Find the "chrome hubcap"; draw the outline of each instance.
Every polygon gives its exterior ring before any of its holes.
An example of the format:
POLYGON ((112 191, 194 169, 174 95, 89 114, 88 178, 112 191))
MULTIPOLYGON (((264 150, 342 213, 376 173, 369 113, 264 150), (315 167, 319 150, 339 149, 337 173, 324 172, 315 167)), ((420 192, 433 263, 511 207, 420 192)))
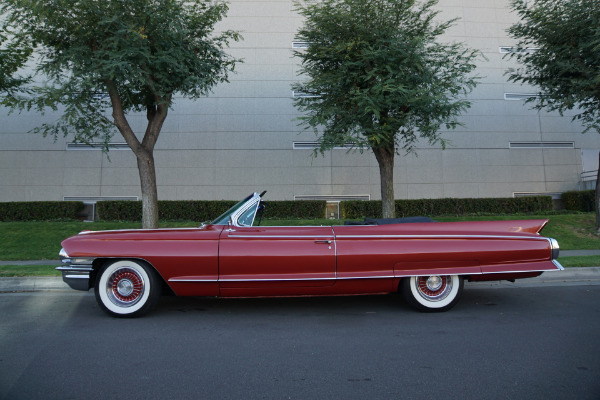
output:
POLYGON ((443 283, 442 279, 438 276, 431 276, 427 279, 426 284, 428 289, 432 291, 438 291, 443 284, 443 283))
POLYGON ((120 295, 125 297, 130 295, 134 290, 134 286, 132 282, 128 279, 123 279, 117 283, 117 290, 120 295))

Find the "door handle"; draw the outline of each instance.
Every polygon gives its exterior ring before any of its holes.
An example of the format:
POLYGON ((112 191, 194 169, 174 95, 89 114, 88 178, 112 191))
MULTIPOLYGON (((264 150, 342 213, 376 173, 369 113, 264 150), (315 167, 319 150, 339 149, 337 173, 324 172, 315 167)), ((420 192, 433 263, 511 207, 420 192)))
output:
POLYGON ((332 240, 316 240, 315 243, 320 244, 331 244, 332 242, 332 240))

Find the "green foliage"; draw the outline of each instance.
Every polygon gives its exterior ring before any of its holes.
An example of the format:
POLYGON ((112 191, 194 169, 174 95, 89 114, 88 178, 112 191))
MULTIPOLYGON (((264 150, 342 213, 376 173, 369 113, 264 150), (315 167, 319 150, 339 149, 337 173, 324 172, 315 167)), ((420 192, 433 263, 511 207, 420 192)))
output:
POLYGON ((39 56, 35 71, 45 79, 45 84, 32 88, 33 95, 22 97, 11 105, 17 109, 33 108, 43 113, 48 108, 55 110, 61 105, 62 116, 57 122, 44 124, 34 131, 54 137, 72 134, 75 141, 88 143, 97 137, 108 143, 115 130, 115 122, 109 118, 109 111, 117 103, 122 112, 140 111, 148 113, 149 120, 154 109, 161 104, 172 105, 174 92, 193 99, 206 95, 215 84, 226 80, 236 61, 221 50, 231 40, 239 40, 237 32, 227 31, 212 35, 213 26, 225 16, 228 6, 219 2, 164 0, 4 0, 0 9, 8 27, 20 31, 21 38, 27 38, 39 56))
POLYGON ((523 20, 509 28, 509 35, 518 40, 517 51, 509 56, 522 63, 521 67, 510 72, 509 79, 514 82, 537 86, 540 90, 539 99, 531 98, 528 102, 536 102, 534 107, 538 109, 558 110, 561 114, 567 110, 575 109, 577 113, 572 120, 579 120, 586 126, 586 130, 594 129, 600 132, 600 3, 596 0, 512 0, 511 6, 523 20), (531 52, 522 51, 528 48, 534 48, 538 50, 531 52))
POLYGON ((326 213, 326 201, 312 200, 301 200, 297 201, 269 201, 265 202, 266 208, 264 213, 264 217, 270 219, 289 219, 287 218, 319 219, 324 218, 326 213))
MULTIPOLYGON (((395 204, 397 217, 449 215, 459 215, 483 213, 506 214, 541 212, 551 211, 553 206, 551 196, 531 196, 533 197, 509 198, 456 198, 434 199, 402 200, 396 200, 395 204)), ((344 201, 339 203, 342 217, 348 219, 355 219, 367 217, 381 218, 381 201, 344 201)))
POLYGON ((358 148, 385 148, 393 155, 400 147, 406 152, 412 152, 419 137, 425 138, 431 143, 443 142, 438 131, 443 123, 448 130, 457 126, 456 116, 469 107, 469 102, 463 97, 475 86, 477 79, 468 75, 476 68, 474 62, 479 53, 458 43, 442 44, 436 41, 455 21, 439 22, 438 12, 431 10, 438 1, 432 0, 419 4, 414 0, 335 0, 296 2, 297 9, 305 18, 305 25, 297 35, 297 39, 309 43, 309 47, 293 54, 303 62, 300 71, 308 79, 292 87, 310 96, 295 98, 294 103, 306 116, 299 118, 306 129, 313 129, 319 138, 321 152, 351 142, 358 148))
MULTIPOLYGON (((166 221, 190 220, 200 222, 214 219, 234 205, 236 201, 159 201, 159 220, 166 221)), ((325 217, 326 201, 306 201, 267 201, 264 218, 300 218, 311 219, 325 217)), ((141 219, 142 211, 142 204, 138 201, 103 201, 97 203, 97 210, 99 219, 109 221, 121 220, 126 221, 137 221, 141 219)))
POLYGON ((60 201, 33 201, 31 202, 4 202, 0 203, 0 221, 38 221, 61 220, 67 220, 78 219, 80 214, 83 210, 84 206, 82 202, 60 201))
MULTIPOLYGON (((213 219, 220 215, 235 204, 235 201, 159 201, 159 219, 175 221, 178 220, 189 220, 201 222, 213 219)), ((142 201, 101 201, 96 204, 99 219, 107 221, 137 221, 141 220, 142 214, 142 201)))
POLYGON ((585 191, 571 191, 562 193, 562 199, 564 208, 567 210, 587 212, 595 210, 595 190, 587 190, 585 191))
POLYGON ((24 41, 17 32, 12 32, 10 28, 1 22, 0 27, 0 104, 4 104, 5 102, 9 102, 12 97, 22 86, 30 81, 30 77, 17 75, 18 70, 23 67, 32 52, 32 48, 24 41))

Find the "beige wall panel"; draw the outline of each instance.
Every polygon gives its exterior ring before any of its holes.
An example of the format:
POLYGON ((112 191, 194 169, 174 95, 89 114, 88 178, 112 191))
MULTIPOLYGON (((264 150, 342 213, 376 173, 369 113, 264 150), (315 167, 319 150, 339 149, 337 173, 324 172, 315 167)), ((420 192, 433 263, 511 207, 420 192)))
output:
POLYGON ((482 178, 481 176, 480 169, 474 164, 470 164, 468 165, 451 165, 445 166, 441 172, 442 176, 442 182, 447 183, 472 183, 481 182, 482 178))
POLYGON ((154 158, 156 166, 158 169, 166 167, 197 168, 202 168, 215 167, 218 153, 213 150, 160 150, 155 152, 154 158))
POLYGON ((516 182, 524 182, 528 181, 537 182, 544 182, 545 180, 544 168, 541 166, 509 166, 510 172, 511 181, 516 182))
POLYGON ((315 167, 297 167, 294 171, 291 181, 296 185, 300 184, 305 185, 332 185, 332 173, 331 168, 315 167))
POLYGON ((480 197, 479 183, 444 183, 443 186, 443 198, 475 198, 480 197))
POLYGON ((544 162, 543 157, 543 152, 538 149, 511 149, 509 155, 510 153, 510 165, 515 166, 526 166, 530 165, 539 166, 543 165, 544 162))
POLYGON ((0 151, 0 176, 3 174, 9 174, 11 170, 18 166, 21 166, 33 168, 62 168, 65 162, 64 157, 64 152, 60 151, 35 151, 19 150, 17 151, 0 151))
POLYGON ((102 170, 98 168, 85 168, 79 167, 77 168, 66 168, 63 170, 64 176, 61 185, 78 186, 92 186, 97 187, 101 185, 101 178, 102 170))
POLYGON ((157 171, 157 184, 164 187, 173 186, 183 186, 188 185, 195 186, 211 184, 214 184, 216 177, 216 172, 215 168, 159 168, 157 171))
POLYGON ((141 201, 141 193, 139 185, 139 182, 134 185, 103 185, 101 189, 100 196, 107 197, 130 196, 137 196, 141 201))
POLYGON ((139 187, 140 181, 139 174, 137 168, 124 168, 119 167, 115 168, 103 168, 102 173, 102 181, 103 191, 105 186, 135 186, 139 187))
POLYGON ((413 183, 411 184, 407 184, 407 199, 415 199, 438 198, 444 198, 443 184, 421 184, 413 183))
POLYGON ((480 178, 479 182, 492 183, 505 183, 512 182, 511 176, 510 169, 507 165, 481 165, 473 167, 479 169, 480 178))
POLYGON ((332 152, 325 152, 322 156, 320 153, 315 157, 312 156, 312 150, 293 150, 291 157, 291 162, 294 167, 299 166, 304 167, 308 166, 313 167, 331 167, 332 163, 332 152))
POLYGON ((357 167, 335 167, 331 169, 331 181, 332 185, 370 185, 370 174, 368 169, 357 167))

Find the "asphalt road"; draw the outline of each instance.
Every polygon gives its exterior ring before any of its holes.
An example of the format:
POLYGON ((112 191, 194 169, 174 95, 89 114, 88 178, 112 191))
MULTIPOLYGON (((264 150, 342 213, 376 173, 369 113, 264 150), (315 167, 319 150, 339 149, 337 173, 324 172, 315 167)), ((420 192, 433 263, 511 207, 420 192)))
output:
POLYGON ((0 399, 437 399, 600 399, 600 284, 569 286, 517 287, 467 287, 460 303, 450 312, 439 314, 420 314, 406 307, 398 296, 325 298, 220 300, 199 298, 164 298, 156 311, 141 319, 123 320, 107 317, 96 305, 93 293, 67 291, 0 293, 0 399))

